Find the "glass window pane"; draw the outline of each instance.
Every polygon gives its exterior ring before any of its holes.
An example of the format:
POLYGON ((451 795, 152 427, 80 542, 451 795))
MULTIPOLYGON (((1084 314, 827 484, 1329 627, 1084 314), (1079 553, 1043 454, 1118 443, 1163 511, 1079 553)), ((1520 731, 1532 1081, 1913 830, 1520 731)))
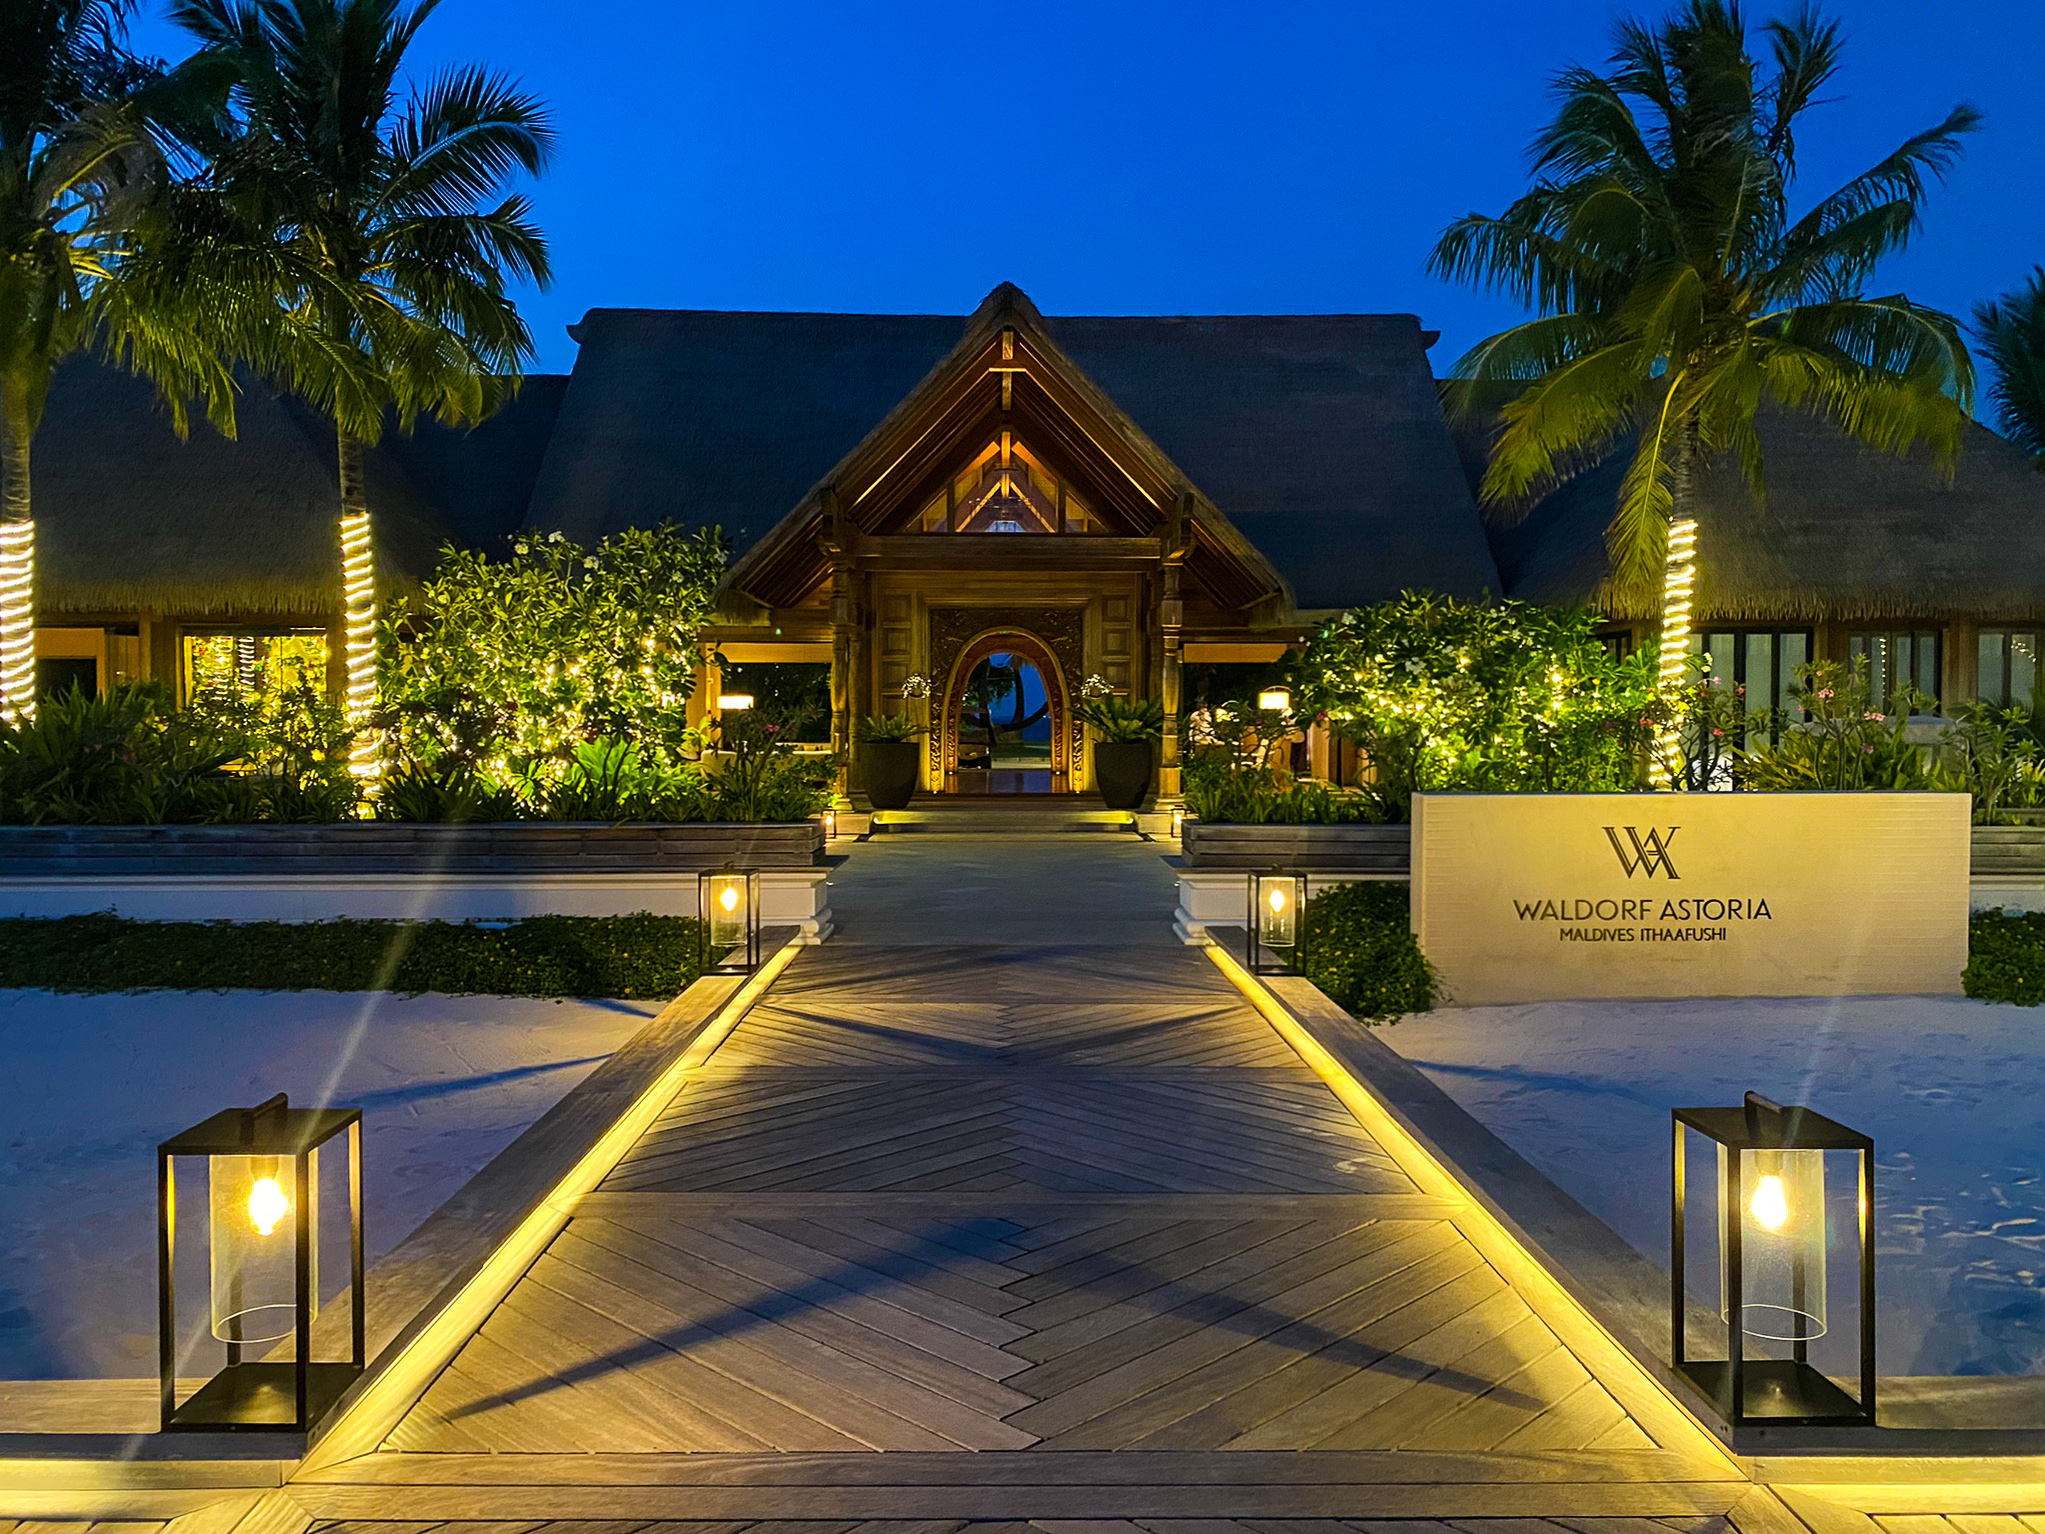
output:
POLYGON ((2008 643, 2012 636, 1996 631, 1982 631, 1978 637, 1977 697, 1994 705, 2005 706, 2009 701, 2009 687, 2004 668, 2008 643))
POLYGON ((1914 636, 1914 684, 1921 691, 1936 701, 1941 695, 1939 656, 1939 635, 1935 632, 1920 632, 1914 636))

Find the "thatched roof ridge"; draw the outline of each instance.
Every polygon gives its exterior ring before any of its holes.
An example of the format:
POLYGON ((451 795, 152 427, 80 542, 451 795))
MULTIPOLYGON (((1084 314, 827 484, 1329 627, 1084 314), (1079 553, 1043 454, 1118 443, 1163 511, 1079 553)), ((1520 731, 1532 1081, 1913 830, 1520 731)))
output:
MULTIPOLYGON (((190 616, 318 617, 339 611, 338 486, 331 427, 303 405, 250 383, 241 393, 235 439, 227 439, 199 419, 181 441, 151 384, 82 357, 62 367, 34 445, 33 492, 38 535, 39 601, 46 614, 168 611, 190 616)), ((380 578, 387 589, 402 589, 429 573, 443 544, 517 526, 527 498, 512 456, 521 437, 545 433, 552 419, 546 384, 471 435, 423 423, 411 439, 393 436, 367 456, 366 475, 377 531, 380 578)))
MULTIPOLYGON (((2045 617, 2045 478, 2018 447, 1981 425, 1969 423, 1960 460, 1950 482, 1921 452, 1904 461, 1867 449, 1821 418, 1770 408, 1760 421, 1768 500, 1756 506, 1731 466, 1713 467, 1701 488, 1698 612, 1720 621, 1805 623, 1827 617, 1922 618, 1967 615, 1991 621, 2045 617)), ((1651 618, 1653 601, 1615 599, 1607 589, 1611 567, 1604 543, 1628 453, 1623 451, 1546 497, 1518 526, 1489 528, 1507 594, 1546 605, 1594 604, 1619 619, 1651 618)), ((1481 450, 1462 432, 1471 472, 1481 475, 1481 450)))
MULTIPOLYGON (((1182 474, 1289 584, 1304 609, 1373 601, 1415 585, 1472 597, 1498 589, 1498 576, 1436 403, 1425 349, 1432 339, 1412 316, 1042 317, 1041 327, 1140 437, 1182 474)), ((533 498, 532 524, 583 539, 658 520, 723 525, 740 555, 779 524, 988 318, 987 305, 974 317, 592 310, 574 332, 583 345, 533 498)), ((1029 300, 1004 284, 988 300, 1020 310, 1029 300)))

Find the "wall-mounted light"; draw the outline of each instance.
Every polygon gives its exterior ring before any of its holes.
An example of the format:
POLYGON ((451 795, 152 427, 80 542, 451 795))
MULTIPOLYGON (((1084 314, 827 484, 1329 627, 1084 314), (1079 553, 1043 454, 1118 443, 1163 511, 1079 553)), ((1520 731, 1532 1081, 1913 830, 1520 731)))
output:
POLYGON ((1873 1230, 1873 1139, 1806 1107, 1784 1107, 1750 1091, 1741 1107, 1677 1109, 1673 1114, 1672 1208, 1672 1361, 1713 1403, 1731 1426, 1873 1423, 1875 1416, 1875 1313, 1873 1230), (1721 1358, 1691 1359, 1688 1350, 1686 1129, 1698 1132, 1717 1147, 1715 1198, 1720 1317, 1726 1333, 1721 1358), (1850 1371, 1820 1368, 1812 1359, 1812 1345, 1831 1336, 1830 1348, 1857 1373, 1858 1399, 1834 1381, 1850 1371), (1840 1337, 1831 1320, 1839 1299, 1849 1297, 1858 1314, 1857 1349, 1840 1337), (1835 1206, 1851 1196, 1858 1218, 1835 1220, 1835 1206))
POLYGON ((1259 710, 1275 712, 1285 712, 1291 708, 1291 695, 1289 689, 1280 687, 1262 690, 1257 697, 1259 710))
POLYGON ((717 702, 719 712, 743 712, 753 708, 755 701, 754 695, 747 693, 719 693, 717 702))
POLYGON ((760 964, 760 876, 758 871, 741 871, 731 867, 715 872, 705 871, 699 875, 700 969, 703 974, 751 974, 760 964))
POLYGON ((1305 874, 1274 871, 1252 871, 1248 876, 1248 964, 1253 973, 1286 973, 1298 944, 1300 915, 1308 894, 1305 874))
POLYGON ((162 1143, 158 1149, 159 1348, 161 1424, 166 1431, 184 1429, 305 1431, 317 1422, 364 1369, 361 1112, 356 1109, 292 1109, 283 1093, 252 1109, 228 1109, 162 1143), (178 1227, 177 1162, 203 1160, 207 1196, 193 1206, 204 1215, 209 1263, 209 1338, 224 1348, 225 1366, 180 1403, 177 1379, 192 1372, 181 1354, 175 1277, 178 1227), (319 1260, 322 1232, 320 1150, 345 1131, 347 1138, 346 1204, 351 1260, 351 1355, 347 1361, 318 1361, 313 1354, 312 1326, 320 1304, 319 1260), (265 1357, 289 1342, 287 1359, 265 1357))

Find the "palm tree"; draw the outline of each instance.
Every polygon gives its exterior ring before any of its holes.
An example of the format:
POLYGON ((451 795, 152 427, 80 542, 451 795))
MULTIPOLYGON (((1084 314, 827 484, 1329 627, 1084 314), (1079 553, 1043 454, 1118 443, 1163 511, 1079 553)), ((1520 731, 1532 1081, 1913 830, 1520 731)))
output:
POLYGON ((1696 510, 1692 491, 1702 468, 1731 459, 1757 501, 1765 495, 1764 459, 1755 421, 1763 402, 1821 415, 1872 448, 1901 455, 1922 442, 1948 471, 1956 457, 1974 380, 1956 320, 1899 296, 1867 298, 1860 291, 1878 264, 1915 234, 1930 182, 1943 179, 1980 115, 1964 104, 1795 218, 1790 209, 1800 123, 1841 63, 1841 30, 1811 8, 1765 26, 1768 61, 1756 63, 1737 0, 1691 0, 1662 24, 1621 23, 1608 74, 1570 67, 1555 81, 1556 115, 1531 146, 1533 187, 1499 216, 1470 214, 1447 227, 1430 258, 1437 275, 1510 294, 1539 316, 1480 344, 1456 363, 1447 393, 1450 409, 1468 417, 1507 398, 1481 492, 1488 506, 1510 515, 1562 480, 1620 451, 1632 454, 1607 536, 1613 568, 1608 597, 1645 609, 1660 578, 1662 679, 1674 683, 1685 675, 1696 510))
POLYGON ((31 449, 58 365, 79 348, 94 344, 159 383, 183 431, 188 398, 201 394, 217 426, 233 429, 233 381, 218 345, 209 343, 198 324, 209 288, 201 282, 180 296, 178 312, 149 308, 124 287, 124 267, 157 198, 171 180, 177 121, 204 104, 193 95, 204 71, 167 71, 134 59, 122 48, 124 24, 134 0, 0 0, 0 720, 32 718, 35 680, 35 598, 31 449))
POLYGON ((2045 465, 2045 267, 2039 267, 2023 286, 1993 301, 1977 305, 1973 317, 1975 333, 1995 375, 1989 391, 1996 408, 1998 421, 2006 434, 2045 465))
POLYGON ((399 100, 403 57, 439 0, 174 0, 171 13, 231 73, 230 123, 213 153, 214 217, 267 247, 274 312, 250 346, 256 360, 275 380, 329 415, 336 432, 349 720, 356 733, 350 768, 366 781, 378 776, 380 751, 369 722, 377 704, 377 606, 371 514, 363 474, 365 455, 393 420, 404 430, 427 412, 452 425, 480 421, 514 388, 533 353, 530 334, 507 292, 510 281, 549 282, 549 253, 526 200, 505 190, 515 176, 539 174, 549 158, 554 134, 541 103, 502 76, 477 66, 448 69, 399 100))

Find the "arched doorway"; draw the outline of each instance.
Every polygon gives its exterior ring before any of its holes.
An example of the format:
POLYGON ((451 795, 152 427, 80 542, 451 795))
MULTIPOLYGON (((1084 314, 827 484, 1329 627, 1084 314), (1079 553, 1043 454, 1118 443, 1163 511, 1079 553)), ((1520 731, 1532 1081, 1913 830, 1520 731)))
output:
POLYGON ((964 645, 951 669, 936 720, 941 792, 960 794, 1067 793, 1071 787, 1068 736, 1069 696, 1061 670, 1049 648, 1032 635, 1013 630, 992 630, 964 645))

